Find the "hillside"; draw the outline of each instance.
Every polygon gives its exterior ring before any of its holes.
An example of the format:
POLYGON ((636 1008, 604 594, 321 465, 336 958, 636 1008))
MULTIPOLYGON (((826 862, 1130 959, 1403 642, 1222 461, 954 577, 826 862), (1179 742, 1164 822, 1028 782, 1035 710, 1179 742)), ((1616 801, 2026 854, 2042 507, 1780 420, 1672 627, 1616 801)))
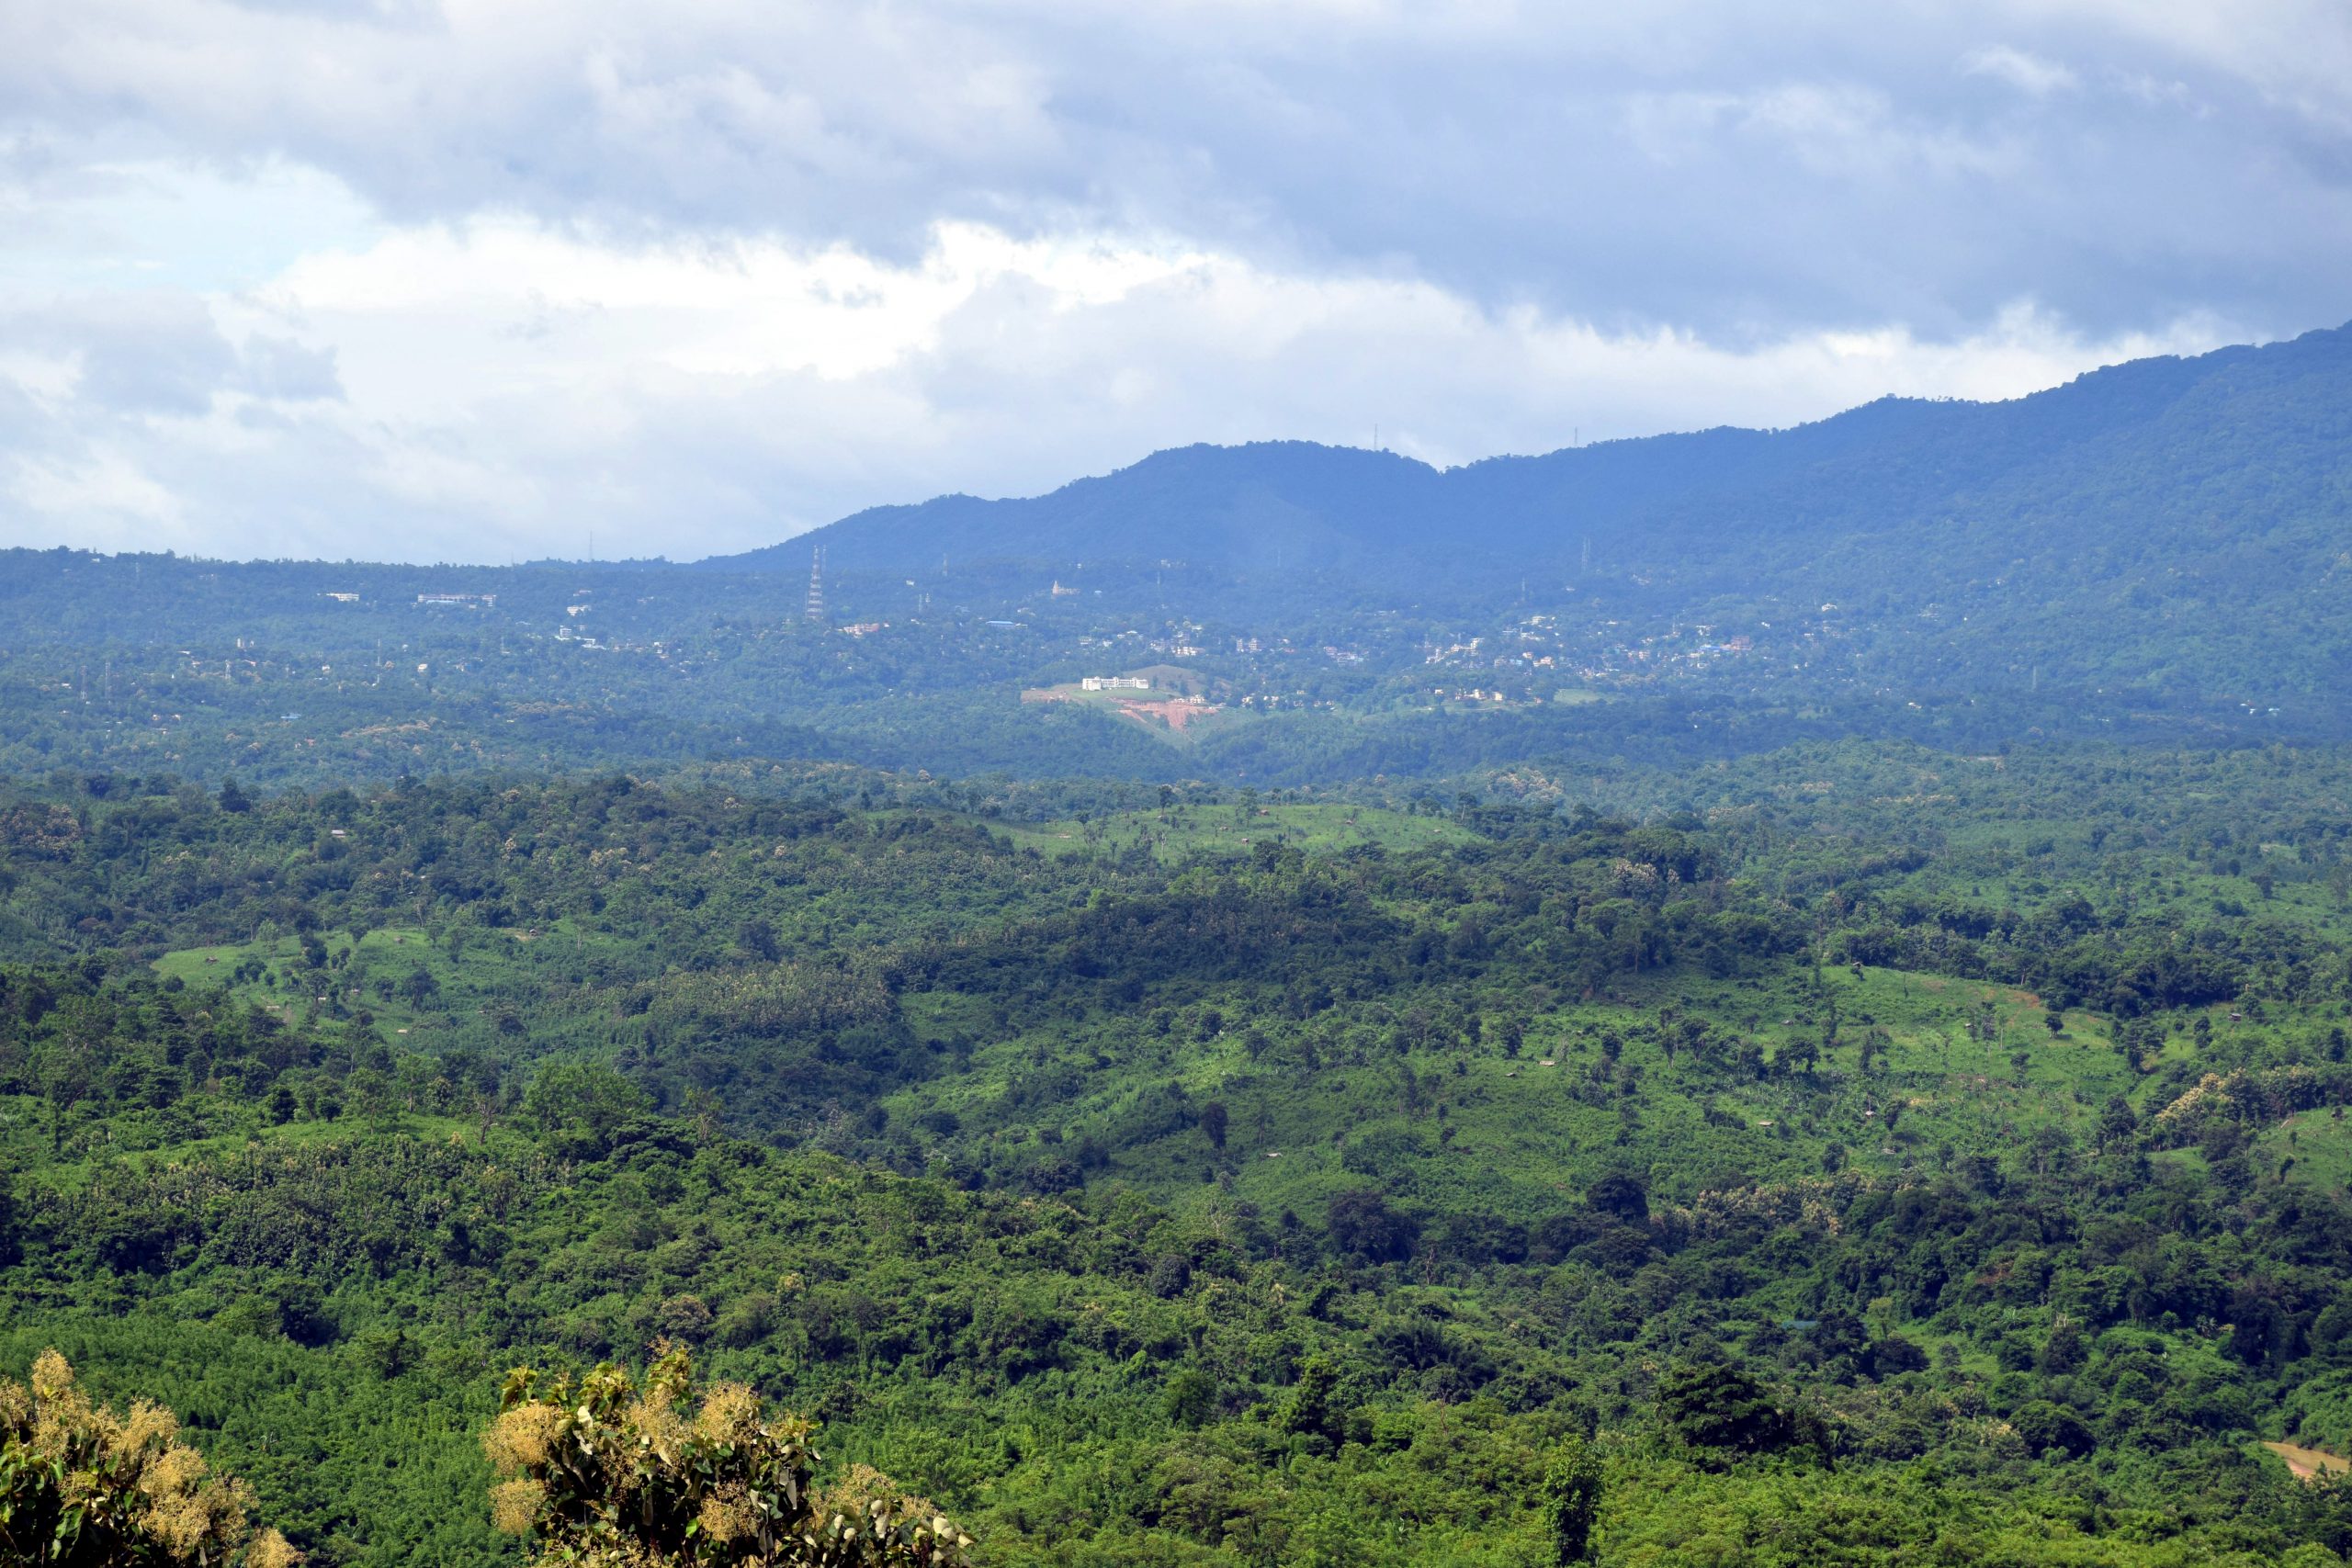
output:
POLYGON ((1674 570, 1726 580, 1760 566, 1789 568, 1793 548, 1862 537, 1951 551, 1954 567, 2006 568, 2001 551, 2029 540, 2157 560, 2178 529, 2257 510, 2289 534, 2343 518, 2343 481, 2352 459, 2352 326, 2258 347, 2234 346, 2193 358, 2157 357, 2098 370, 2053 389, 1999 403, 1889 398, 1785 432, 1720 429, 1489 459, 1443 472, 1399 455, 1284 441, 1164 450, 1107 476, 1080 479, 1039 498, 989 501, 965 495, 866 510, 784 545, 699 563, 707 569, 805 570, 812 545, 837 569, 910 571, 971 559, 1113 563, 1179 558, 1197 567, 1308 573, 1320 562, 1397 588, 1403 573, 1581 572, 1588 546, 1598 571, 1674 570))
POLYGON ((1780 755, 1693 784, 1705 808, 1651 819, 1468 801, 1402 815, 1204 790, 1028 829, 929 807, 778 803, 603 778, 225 798, 184 786, 0 795, 0 1378, 57 1346, 103 1398, 160 1397, 314 1563, 494 1565, 521 1555, 491 1529, 481 1444, 506 1367, 638 1363, 656 1339, 824 1422, 829 1474, 869 1463, 938 1500, 996 1564, 1549 1563, 1546 1472, 1588 1441, 1600 1468, 1595 1560, 1607 1564, 2008 1562, 2034 1568, 2330 1568, 2352 1536, 2352 1495, 2297 1481, 2267 1444, 2339 1455, 2352 1443, 2352 1145, 2342 999, 2351 863, 2326 811, 2346 781, 2340 758, 2046 753, 1990 761, 1856 745, 1780 755))
POLYGON ((1510 594, 1545 604, 1579 589, 1662 616, 1833 604, 1894 644, 1904 671, 1977 679, 2041 662, 2097 683, 2214 690, 2324 692, 2346 673, 2335 581, 2352 485, 2352 330, 2335 329, 2278 344, 2115 366, 2044 392, 1998 404, 1888 399, 1787 432, 1718 430, 1489 460, 1442 472, 1395 455, 1289 443, 1176 449, 1030 500, 953 498, 860 513, 789 544, 703 563, 708 569, 802 570, 818 545, 834 570, 906 573, 997 561, 1066 572, 1172 562, 1227 580, 1223 601, 1311 612, 1378 602, 1444 610, 1510 594))

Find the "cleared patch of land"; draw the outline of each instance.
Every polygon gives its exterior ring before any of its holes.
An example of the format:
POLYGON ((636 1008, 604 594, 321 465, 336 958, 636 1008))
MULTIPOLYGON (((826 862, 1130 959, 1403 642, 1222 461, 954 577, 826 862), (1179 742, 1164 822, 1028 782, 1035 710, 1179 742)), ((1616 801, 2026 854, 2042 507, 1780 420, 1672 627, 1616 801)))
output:
POLYGON ((2342 1474, 2352 1470, 2352 1461, 2323 1450, 2276 1441, 2266 1441, 2261 1446, 2280 1457, 2298 1479, 2307 1482, 2315 1481, 2325 1475, 2342 1474))
POLYGON ((2352 1122, 2346 1120, 2341 1107, 2326 1107, 2295 1113, 2265 1131, 2256 1143, 2262 1169, 2283 1179, 2330 1191, 2342 1192, 2352 1187, 2352 1122))
POLYGON ((1125 681, 1142 681, 1145 684, 1088 689, 1083 681, 1023 690, 1020 699, 1025 704, 1064 703, 1090 706, 1139 725, 1167 740, 1188 740, 1188 732, 1221 716, 1229 716, 1229 709, 1214 700, 1210 683, 1197 673, 1173 667, 1159 666, 1111 678, 1125 681))

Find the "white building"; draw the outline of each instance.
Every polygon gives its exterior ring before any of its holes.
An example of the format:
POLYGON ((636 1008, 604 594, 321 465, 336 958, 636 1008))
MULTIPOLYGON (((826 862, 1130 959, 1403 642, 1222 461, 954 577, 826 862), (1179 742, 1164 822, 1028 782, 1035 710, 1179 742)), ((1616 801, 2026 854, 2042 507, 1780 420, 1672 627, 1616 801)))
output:
POLYGON ((1151 684, 1149 678, 1136 676, 1124 677, 1090 676, 1082 678, 1081 686, 1083 691, 1148 690, 1151 684))

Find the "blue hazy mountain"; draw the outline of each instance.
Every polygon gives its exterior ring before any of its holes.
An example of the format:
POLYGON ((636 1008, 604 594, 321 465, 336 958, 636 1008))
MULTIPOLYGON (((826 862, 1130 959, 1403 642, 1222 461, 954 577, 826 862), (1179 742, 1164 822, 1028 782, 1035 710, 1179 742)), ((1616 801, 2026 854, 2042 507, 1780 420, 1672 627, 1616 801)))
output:
POLYGON ((1034 498, 990 501, 962 495, 865 511, 783 545, 705 563, 712 568, 804 570, 814 544, 835 570, 904 570, 1002 561, 1061 568, 1174 559, 1263 581, 1268 573, 1382 594, 1478 593, 1507 579, 1645 578, 1655 590, 1701 593, 1832 592, 1937 602, 1997 587, 2106 614, 2236 612, 2335 580, 2352 494, 2352 328, 2267 345, 2131 362, 2014 401, 1888 399, 1783 432, 1724 428, 1487 460, 1444 471, 1391 453, 1287 442, 1179 448, 1034 498))

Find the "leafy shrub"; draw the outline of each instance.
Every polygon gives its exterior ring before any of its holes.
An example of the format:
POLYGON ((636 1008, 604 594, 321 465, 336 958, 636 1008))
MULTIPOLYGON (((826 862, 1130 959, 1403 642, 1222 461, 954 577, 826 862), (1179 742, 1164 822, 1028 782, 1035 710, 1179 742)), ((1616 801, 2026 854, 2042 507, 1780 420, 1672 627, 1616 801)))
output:
POLYGON ((28 1385, 0 1382, 0 1560, 46 1568, 115 1568, 134 1563, 160 1568, 241 1562, 247 1568, 288 1568, 303 1560, 274 1529, 250 1536, 246 1516, 252 1495, 242 1482, 212 1476, 201 1454, 175 1440, 179 1426, 171 1411, 137 1400, 124 1416, 93 1402, 75 1386, 72 1367, 52 1348, 35 1359, 28 1385))
POLYGON ((619 1366, 602 1364, 576 1382, 560 1377, 546 1383, 529 1368, 510 1372, 503 1391, 502 1412, 482 1440, 501 1481, 492 1493, 493 1519, 502 1530, 537 1537, 537 1562, 593 1568, 956 1568, 971 1542, 925 1500, 907 1495, 876 1472, 855 1466, 831 1489, 815 1487, 811 1425, 798 1416, 770 1416, 757 1394, 742 1384, 719 1384, 705 1392, 690 1416, 693 1377, 686 1351, 663 1345, 641 1384, 619 1366))

